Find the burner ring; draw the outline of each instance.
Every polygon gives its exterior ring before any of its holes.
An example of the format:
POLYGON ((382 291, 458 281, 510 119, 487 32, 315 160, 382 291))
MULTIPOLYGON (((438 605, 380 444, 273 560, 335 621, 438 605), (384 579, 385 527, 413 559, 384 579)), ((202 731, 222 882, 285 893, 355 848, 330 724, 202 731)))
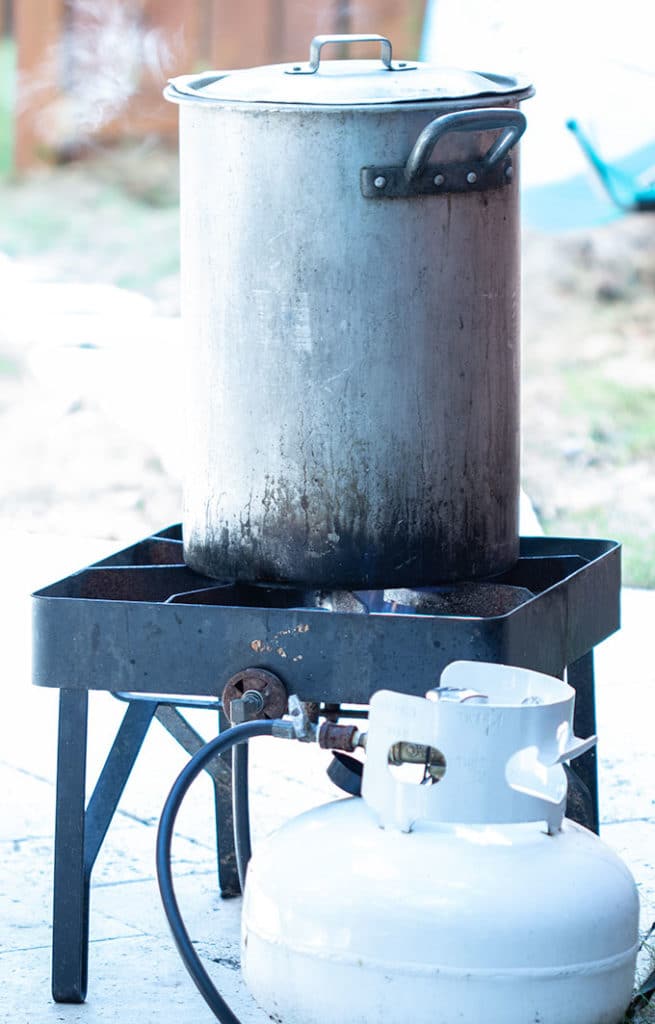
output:
POLYGON ((260 694, 263 699, 263 707, 256 717, 260 719, 274 719, 281 718, 287 711, 287 691, 283 682, 273 673, 267 670, 259 668, 247 668, 237 673, 230 678, 224 688, 222 695, 222 701, 224 712, 232 722, 231 705, 233 700, 242 698, 249 690, 260 694))

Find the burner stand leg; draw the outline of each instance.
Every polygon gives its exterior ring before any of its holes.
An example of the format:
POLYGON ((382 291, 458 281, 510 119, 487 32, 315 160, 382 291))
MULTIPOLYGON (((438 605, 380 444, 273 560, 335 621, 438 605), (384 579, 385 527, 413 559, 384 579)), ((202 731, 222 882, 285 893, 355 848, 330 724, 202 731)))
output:
POLYGON ((53 933, 52 948, 52 995, 56 1002, 80 1003, 85 1000, 87 984, 89 903, 89 882, 84 869, 84 820, 88 703, 88 691, 62 689, 60 693, 54 858, 53 933))
MULTIPOLYGON (((574 719, 574 730, 577 735, 583 738, 596 733, 594 661, 593 649, 567 667, 567 681, 576 691, 576 697, 574 719)), ((597 766, 597 751, 595 746, 573 762, 573 770, 589 790, 592 803, 592 828, 597 835, 599 831, 599 812, 597 766)))
POLYGON ((88 710, 88 690, 61 690, 60 701, 55 837, 52 966, 52 992, 55 1002, 80 1003, 86 998, 88 967, 89 915, 89 892, 92 870, 119 801, 156 709, 156 702, 135 702, 128 705, 85 812, 85 782, 88 710))

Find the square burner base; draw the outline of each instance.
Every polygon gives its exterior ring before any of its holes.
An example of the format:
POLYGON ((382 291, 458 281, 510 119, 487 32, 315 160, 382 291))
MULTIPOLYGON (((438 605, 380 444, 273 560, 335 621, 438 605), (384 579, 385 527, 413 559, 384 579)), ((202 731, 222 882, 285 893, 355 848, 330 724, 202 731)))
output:
POLYGON ((227 680, 248 666, 274 671, 301 700, 367 704, 374 691, 385 688, 421 695, 436 684, 445 666, 460 658, 518 665, 557 676, 619 627, 620 547, 614 541, 542 537, 521 539, 520 558, 510 571, 487 581, 461 581, 461 599, 452 603, 453 613, 395 614, 384 609, 366 614, 342 609, 331 611, 305 603, 304 593, 294 589, 221 584, 195 573, 184 565, 180 526, 171 527, 34 594, 33 683, 58 688, 220 696, 227 680), (494 593, 512 587, 515 593, 529 592, 518 604, 500 605, 494 593), (483 600, 485 585, 491 598, 483 600))
MULTIPOLYGON (((416 609, 405 615, 390 611, 329 610, 278 598, 253 602, 253 595, 195 574, 183 564, 181 528, 174 525, 34 594, 33 683, 60 689, 55 845, 52 991, 56 1002, 83 1002, 87 989, 89 889, 93 865, 151 722, 157 718, 190 755, 204 742, 181 714, 185 706, 203 706, 217 712, 221 730, 228 725, 219 701, 226 681, 244 668, 259 667, 274 672, 301 700, 332 704, 367 704, 373 691, 386 687, 420 695, 436 684, 444 667, 456 659, 495 661, 566 677, 577 693, 574 729, 583 737, 595 732, 593 648, 619 627, 620 547, 614 541, 541 537, 521 539, 520 558, 511 571, 475 586, 475 605, 466 605, 466 580, 461 584, 452 615, 416 609), (127 702, 124 718, 87 806, 85 802, 88 690, 109 690, 127 702), (478 593, 484 586, 517 588, 525 592, 499 613, 498 602, 478 593)), ((220 886, 224 896, 239 894, 232 831, 231 764, 224 760, 212 767, 220 886)), ((594 748, 577 760, 575 771, 591 795, 593 826, 598 829, 596 753, 594 748)))

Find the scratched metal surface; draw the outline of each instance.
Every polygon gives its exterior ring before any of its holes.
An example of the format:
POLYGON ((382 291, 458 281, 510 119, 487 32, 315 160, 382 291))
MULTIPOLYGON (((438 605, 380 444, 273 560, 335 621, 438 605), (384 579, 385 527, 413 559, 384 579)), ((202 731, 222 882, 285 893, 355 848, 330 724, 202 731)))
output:
MULTIPOLYGON (((359 186, 362 166, 404 163, 421 129, 449 105, 364 109, 189 105, 181 107, 181 167, 183 314, 189 377, 184 518, 187 564, 208 575, 253 580, 279 580, 337 587, 415 586, 443 579, 483 576, 507 568, 517 556, 519 417, 519 299, 518 174, 509 186, 476 193, 384 201, 364 199, 359 186)), ((443 137, 432 156, 436 162, 481 158, 498 134, 494 132, 456 132, 443 137)))

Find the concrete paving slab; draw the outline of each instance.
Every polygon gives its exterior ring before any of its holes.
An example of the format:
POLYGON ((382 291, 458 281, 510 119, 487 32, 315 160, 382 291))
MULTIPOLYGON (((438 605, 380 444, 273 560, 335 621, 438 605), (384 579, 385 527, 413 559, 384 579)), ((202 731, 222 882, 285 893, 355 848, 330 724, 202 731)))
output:
MULTIPOLYGON (((176 892, 196 948, 206 968, 224 996, 234 1007, 243 1023, 261 1024, 269 1019, 255 1005, 242 982, 239 969, 240 900, 221 900, 211 875, 197 875, 176 878, 176 892)), ((110 894, 106 891, 95 892, 94 897, 100 910, 118 914, 121 920, 127 914, 132 925, 143 930, 143 944, 145 949, 157 949, 159 958, 171 956, 166 968, 168 985, 187 992, 182 1004, 189 1020, 214 1020, 198 995, 175 951, 155 887, 142 883, 130 894, 124 886, 118 892, 110 894), (107 899, 111 895, 118 902, 117 910, 107 910, 107 899), (124 901, 129 896, 129 907, 124 901)), ((94 956, 98 962, 98 983, 95 997, 101 999, 105 979, 116 952, 100 943, 94 949, 94 956), (106 950, 108 959, 100 963, 100 957, 106 950)), ((150 982, 145 974, 141 983, 144 989, 150 982)), ((161 1013, 162 1003, 158 994, 157 1001, 161 1013)))
POLYGON ((123 1024, 135 1022, 188 1024, 210 1024, 215 1019, 193 987, 179 974, 176 962, 179 958, 172 948, 167 949, 156 939, 139 936, 134 938, 103 942, 92 942, 90 948, 90 973, 95 982, 84 1005, 55 1004, 48 999, 50 966, 48 949, 36 950, 3 959, 5 977, 3 1005, 0 1009, 0 1024, 61 1024, 123 1024))
POLYGON ((26 838, 40 838, 52 836, 54 826, 54 784, 52 779, 37 776, 26 770, 2 761, 0 765, 0 792, 2 792, 2 808, 3 812, 0 816, 0 840, 13 841, 21 841, 26 838))

